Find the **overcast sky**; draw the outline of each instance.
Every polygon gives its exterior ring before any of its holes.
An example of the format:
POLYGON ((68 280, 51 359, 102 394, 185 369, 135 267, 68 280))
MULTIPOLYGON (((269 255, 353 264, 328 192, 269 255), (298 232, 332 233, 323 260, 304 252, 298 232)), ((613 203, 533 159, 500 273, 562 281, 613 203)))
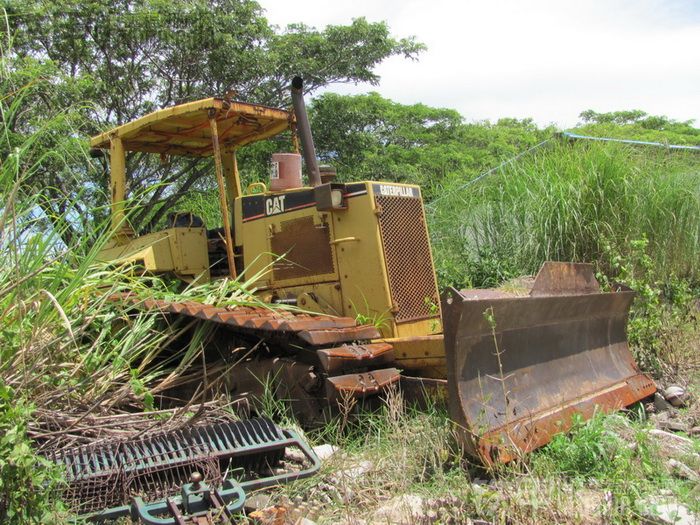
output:
POLYGON ((562 0, 550 1, 484 0, 480 1, 416 0, 260 0, 270 22, 280 26, 299 21, 320 28, 330 24, 345 24, 362 15, 371 21, 386 20, 397 38, 412 35, 429 47, 416 62, 396 57, 388 60, 377 67, 382 81, 375 87, 366 84, 331 87, 332 92, 361 93, 374 90, 391 99, 404 103, 424 102, 428 105, 458 109, 468 120, 533 117, 540 124, 554 123, 563 127, 575 126, 580 112, 589 108, 598 111, 637 109, 682 120, 696 119, 695 125, 700 126, 700 0, 562 0))

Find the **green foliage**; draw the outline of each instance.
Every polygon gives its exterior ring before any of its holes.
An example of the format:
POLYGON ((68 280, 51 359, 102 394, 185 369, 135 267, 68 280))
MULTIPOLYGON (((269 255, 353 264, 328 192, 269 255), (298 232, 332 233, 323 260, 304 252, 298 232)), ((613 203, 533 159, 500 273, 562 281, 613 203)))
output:
POLYGON ((60 196, 53 202, 50 191, 40 191, 31 184, 36 175, 52 168, 58 162, 87 165, 87 154, 83 148, 76 149, 72 138, 80 131, 70 127, 71 114, 57 108, 21 142, 7 124, 13 121, 29 102, 36 84, 43 82, 38 70, 15 72, 3 61, 2 86, 15 88, 11 96, 0 100, 0 109, 3 117, 0 140, 9 153, 0 167, 0 185, 2 196, 0 227, 0 258, 5 262, 0 270, 0 310, 3 314, 2 332, 4 343, 0 351, 0 377, 10 386, 22 385, 21 392, 37 402, 50 403, 54 396, 81 399, 91 397, 93 401, 122 383, 120 379, 129 376, 129 362, 147 361, 148 352, 160 345, 164 336, 152 330, 155 319, 145 316, 117 324, 124 312, 107 300, 108 293, 148 287, 159 282, 136 282, 129 269, 110 269, 96 262, 96 256, 106 240, 104 224, 92 224, 96 235, 80 239, 65 235, 65 231, 71 228, 70 203, 60 196), (51 210, 64 210, 62 214, 50 218, 51 210), (53 149, 43 149, 48 141, 53 141, 53 149), (35 79, 19 86, 18 79, 35 79), (53 140, 65 133, 65 140, 53 140))
MULTIPOLYGON (((252 0, 196 0, 171 2, 160 0, 98 0, 87 3, 74 0, 3 0, 0 4, 6 11, 9 31, 5 59, 14 71, 26 71, 29 64, 43 71, 34 95, 10 127, 24 136, 40 125, 44 115, 78 107, 72 114, 81 119, 80 130, 69 137, 84 137, 127 122, 159 108, 206 97, 232 94, 234 98, 274 106, 289 105, 289 82, 295 74, 303 75, 308 92, 333 83, 379 81, 374 67, 390 56, 416 57, 425 47, 411 38, 393 38, 386 24, 358 18, 347 25, 329 26, 320 30, 297 23, 281 29, 269 25, 259 4, 252 0)), ((167 211, 201 182, 210 189, 212 178, 211 162, 177 159, 163 165, 142 155, 128 155, 127 168, 131 175, 129 189, 134 195, 165 180, 165 188, 155 188, 140 202, 141 210, 130 217, 136 231, 159 223, 167 211)), ((48 205, 67 204, 67 210, 52 209, 48 217, 60 217, 65 210, 77 219, 91 220, 92 206, 106 204, 107 178, 102 170, 84 170, 85 165, 73 164, 66 171, 44 170, 25 182, 42 188, 56 188, 48 205), (77 188, 96 188, 91 202, 85 193, 77 200, 77 188)), ((253 171, 259 174, 267 159, 256 165, 253 171)), ((63 233, 76 236, 75 224, 63 233)), ((51 140, 43 145, 53 149, 51 140)))
POLYGON ((333 162, 346 180, 361 180, 368 179, 418 182, 417 177, 423 182, 462 167, 465 157, 457 147, 462 118, 455 110, 431 108, 421 104, 409 106, 396 103, 382 97, 376 93, 354 96, 343 96, 327 93, 314 100, 310 113, 317 147, 324 161, 333 162))
POLYGON ((438 206, 428 206, 435 253, 439 271, 448 281, 457 279, 452 268, 460 261, 467 270, 477 269, 476 278, 469 276, 474 285, 490 285, 502 277, 535 273, 544 260, 579 261, 605 263, 606 245, 625 257, 632 250, 630 242, 647 236, 650 255, 659 280, 667 281, 673 275, 693 281, 700 277, 697 254, 700 249, 700 157, 693 153, 676 153, 614 145, 577 142, 572 145, 556 143, 538 150, 514 163, 505 166, 473 186, 448 190, 438 206), (492 268, 490 276, 482 274, 482 268, 492 268), (450 265, 442 268, 442 260, 450 265))
POLYGON ((382 97, 377 93, 349 96, 326 93, 314 100, 310 110, 310 118, 318 154, 322 160, 336 166, 340 180, 384 180, 416 184, 422 187, 424 197, 428 200, 441 193, 443 187, 458 175, 475 174, 481 169, 538 141, 548 131, 539 129, 529 120, 502 119, 494 125, 488 122, 465 124, 461 116, 454 110, 430 107, 423 104, 403 105, 382 97))
POLYGON ((0 377, 0 522, 10 525, 50 523, 60 523, 65 521, 65 513, 59 500, 50 497, 62 486, 62 474, 55 464, 36 454, 27 436, 27 423, 31 416, 33 408, 20 397, 10 388, 4 384, 0 377))
POLYGON ((391 37, 385 23, 371 23, 360 17, 347 26, 330 26, 320 31, 302 24, 293 24, 281 31, 269 25, 259 4, 251 0, 226 0, 214 3, 201 0, 178 2, 120 0, 116 2, 101 0, 87 4, 73 0, 19 2, 4 0, 15 42, 15 51, 21 55, 49 59, 74 80, 89 78, 83 96, 97 103, 95 115, 101 123, 123 123, 160 107, 205 96, 223 95, 233 89, 239 98, 274 105, 288 100, 288 84, 293 75, 300 74, 306 78, 309 91, 333 82, 379 81, 372 69, 385 58, 396 54, 412 58, 425 47, 410 38, 396 39, 391 37))
POLYGON ((139 370, 132 368, 131 373, 130 385, 135 396, 140 399, 143 399, 143 404, 145 409, 150 411, 154 410, 154 395, 149 391, 144 382, 139 376, 139 370))
POLYGON ((642 501, 657 498, 660 489, 668 490, 680 501, 693 507, 698 504, 688 490, 693 484, 674 479, 666 465, 664 456, 660 451, 660 445, 649 433, 649 424, 643 420, 635 420, 619 415, 604 415, 599 413, 585 423, 579 416, 574 419, 572 428, 565 434, 557 434, 548 445, 533 453, 528 461, 531 474, 541 478, 557 478, 583 487, 588 486, 607 492, 613 505, 608 512, 612 521, 627 522, 638 519, 642 501))
POLYGON ((643 469, 642 477, 661 472, 659 464, 655 466, 646 440, 642 440, 637 447, 630 447, 628 442, 609 428, 606 417, 600 413, 586 422, 578 414, 574 418, 572 428, 567 434, 557 434, 543 450, 535 454, 533 464, 536 471, 553 470, 556 474, 587 481, 593 479, 618 482, 633 474, 640 474, 632 471, 638 467, 643 469), (637 465, 636 458, 641 455, 641 461, 637 465))
POLYGON ((691 325, 694 317, 697 292, 688 280, 679 278, 672 274, 662 280, 662 272, 655 265, 650 250, 648 238, 644 238, 630 241, 628 255, 621 256, 614 253, 609 244, 605 246, 605 273, 598 271, 598 279, 604 287, 609 288, 619 282, 636 292, 636 298, 631 309, 628 325, 628 340, 634 351, 637 363, 644 369, 657 375, 662 375, 664 365, 663 354, 667 334, 683 327, 691 325))
POLYGON ((577 128, 577 132, 595 136, 637 140, 682 145, 700 145, 700 129, 693 127, 693 121, 677 121, 664 116, 654 116, 640 110, 621 111, 606 113, 598 113, 592 110, 586 110, 579 115, 584 125, 577 128))
POLYGON ((66 101, 74 97, 78 87, 65 84, 65 77, 53 63, 28 57, 12 57, 11 39, 0 41, 0 85, 4 94, 0 105, 2 113, 2 136, 0 142, 0 156, 6 164, 5 170, 25 171, 31 175, 22 179, 21 192, 39 196, 33 203, 44 213, 45 227, 54 227, 66 242, 72 242, 78 231, 88 236, 92 233, 95 222, 106 215, 97 205, 105 200, 102 190, 106 188, 106 184, 84 185, 85 167, 85 144, 82 138, 85 123, 79 112, 84 106, 74 101, 72 106, 66 101), (66 215, 70 209, 70 221, 66 215), (79 190, 81 199, 76 198, 79 190), (51 102, 48 106, 43 101, 51 102))
MULTIPOLYGON (((4 343, 0 348, 0 523, 57 523, 61 517, 56 490, 61 474, 34 453, 26 431, 35 424, 34 405, 41 411, 58 409, 83 410, 97 406, 104 410, 129 402, 130 407, 154 408, 156 394, 166 389, 200 354, 209 334, 205 329, 195 330, 188 345, 175 356, 169 350, 168 343, 183 328, 178 322, 164 327, 156 314, 135 312, 124 304, 109 299, 112 295, 127 292, 143 298, 172 298, 198 300, 212 304, 260 304, 242 282, 228 281, 176 290, 161 279, 138 275, 130 267, 114 268, 98 261, 97 255, 108 239, 108 223, 91 223, 91 235, 73 237, 64 235, 73 220, 71 202, 36 186, 36 176, 60 164, 89 167, 87 152, 81 147, 75 148, 74 137, 80 134, 70 112, 57 108, 19 135, 10 126, 31 103, 36 87, 44 82, 41 71, 32 65, 20 71, 4 54, 0 63, 0 85, 7 96, 0 98, 0 148, 4 156, 0 165, 0 283, 0 334, 4 343), (48 217, 52 210, 64 210, 56 216, 48 217)), ((83 198, 78 190, 75 199, 83 198)))
POLYGON ((189 192, 178 204, 178 209, 185 210, 199 216, 203 221, 208 229, 222 227, 223 221, 220 208, 220 203, 218 195, 218 189, 214 188, 209 190, 189 192))

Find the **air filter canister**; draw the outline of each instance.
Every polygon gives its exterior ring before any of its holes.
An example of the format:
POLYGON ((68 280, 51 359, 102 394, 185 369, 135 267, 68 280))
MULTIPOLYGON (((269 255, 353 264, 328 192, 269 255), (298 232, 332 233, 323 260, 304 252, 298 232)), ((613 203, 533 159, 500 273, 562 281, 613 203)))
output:
POLYGON ((294 153, 276 153, 271 156, 270 179, 270 187, 271 191, 277 191, 302 187, 301 160, 301 155, 294 153))

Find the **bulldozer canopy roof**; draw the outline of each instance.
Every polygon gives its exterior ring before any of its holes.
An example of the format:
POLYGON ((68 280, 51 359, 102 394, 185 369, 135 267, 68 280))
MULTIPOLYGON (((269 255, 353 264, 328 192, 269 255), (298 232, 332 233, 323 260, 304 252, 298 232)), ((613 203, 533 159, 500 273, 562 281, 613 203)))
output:
POLYGON ((213 154, 211 130, 209 120, 210 111, 215 114, 218 126, 219 143, 222 149, 230 149, 273 136, 289 128, 294 118, 292 113, 285 110, 241 102, 232 102, 219 98, 208 98, 159 110, 133 121, 91 138, 91 146, 95 148, 108 149, 112 138, 117 137, 122 139, 125 150, 188 156, 209 156, 213 154))

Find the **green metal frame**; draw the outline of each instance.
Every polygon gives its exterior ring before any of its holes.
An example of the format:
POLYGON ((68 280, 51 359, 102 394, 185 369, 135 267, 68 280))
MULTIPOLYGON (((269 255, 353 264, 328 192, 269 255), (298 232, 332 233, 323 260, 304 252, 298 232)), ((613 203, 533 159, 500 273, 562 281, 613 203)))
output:
POLYGON ((237 449, 238 453, 257 453, 291 447, 299 448, 311 465, 304 469, 241 482, 234 478, 235 473, 223 481, 221 488, 213 488, 204 482, 183 484, 180 495, 148 503, 139 497, 134 497, 131 504, 111 508, 86 516, 87 520, 94 522, 112 521, 123 517, 127 517, 148 525, 177 525, 183 521, 176 515, 196 515, 206 513, 220 506, 220 511, 225 515, 230 516, 239 512, 244 506, 247 493, 257 490, 287 483, 312 476, 320 469, 321 461, 308 444, 293 430, 281 429, 286 439, 272 442, 265 445, 254 445, 237 449), (170 517, 161 517, 169 513, 170 517))

